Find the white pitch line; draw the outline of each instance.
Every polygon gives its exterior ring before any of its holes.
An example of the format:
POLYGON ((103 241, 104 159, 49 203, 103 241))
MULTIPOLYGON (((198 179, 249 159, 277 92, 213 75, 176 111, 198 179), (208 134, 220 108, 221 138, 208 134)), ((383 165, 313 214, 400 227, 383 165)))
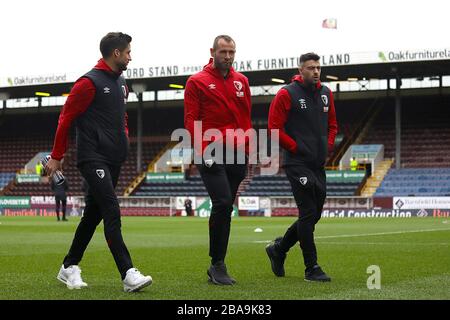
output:
POLYGON ((442 228, 438 229, 431 229, 413 230, 405 231, 385 232, 376 233, 360 234, 349 234, 345 235, 325 236, 320 236, 314 238, 316 239, 323 239, 334 238, 355 237, 373 236, 382 235, 389 235, 398 234, 413 233, 428 232, 439 231, 443 231, 450 230, 449 228, 442 228))
MULTIPOLYGON (((332 236, 321 236, 313 237, 316 239, 324 239, 337 238, 358 237, 372 236, 385 235, 401 234, 410 233, 428 232, 439 231, 446 231, 450 230, 450 228, 442 228, 438 229, 432 229, 412 230, 406 231, 384 232, 377 233, 357 234, 336 235, 332 236)), ((271 240, 262 240, 258 241, 252 241, 255 243, 267 243, 273 241, 271 240)))
MULTIPOLYGON (((316 241, 317 244, 321 244, 340 245, 392 245, 410 245, 409 243, 403 242, 365 242, 357 241, 359 242, 343 241, 316 241)), ((450 243, 439 243, 431 242, 429 243, 414 243, 414 246, 434 246, 432 245, 441 246, 450 246, 450 243)))

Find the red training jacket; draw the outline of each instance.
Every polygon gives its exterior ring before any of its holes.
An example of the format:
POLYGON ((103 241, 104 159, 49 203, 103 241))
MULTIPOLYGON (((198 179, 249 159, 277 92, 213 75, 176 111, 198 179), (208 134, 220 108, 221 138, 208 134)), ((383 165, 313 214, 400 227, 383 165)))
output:
MULTIPOLYGON (((191 133, 191 141, 194 147, 194 140, 201 141, 203 137, 194 136, 194 121, 202 121, 202 136, 205 131, 212 128, 220 129, 222 135, 222 139, 225 140, 226 129, 242 129, 245 131, 252 127, 251 120, 251 97, 248 79, 242 74, 231 68, 226 78, 224 78, 220 71, 213 67, 213 59, 211 58, 208 64, 198 73, 189 78, 186 85, 184 97, 184 120, 185 128, 191 133)), ((195 150, 198 154, 202 154, 209 141, 202 141, 202 150, 195 150)), ((248 141, 237 141, 240 139, 234 139, 236 147, 243 143, 248 143, 248 141)))
MULTIPOLYGON (((58 122, 58 125, 55 136, 53 150, 50 156, 54 159, 59 160, 63 158, 68 146, 69 131, 72 123, 76 118, 86 111, 91 104, 95 96, 96 92, 95 86, 90 79, 83 77, 76 81, 61 111, 58 122)), ((113 72, 111 68, 106 63, 104 59, 100 59, 94 68, 111 72, 113 72)), ((128 135, 128 115, 125 113, 125 126, 127 137, 128 135)))

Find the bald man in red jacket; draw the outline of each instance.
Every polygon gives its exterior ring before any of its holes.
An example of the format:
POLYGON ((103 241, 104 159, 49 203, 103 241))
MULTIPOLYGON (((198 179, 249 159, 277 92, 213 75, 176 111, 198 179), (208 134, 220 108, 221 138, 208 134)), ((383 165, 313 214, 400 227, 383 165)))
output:
POLYGON ((210 49, 212 58, 202 71, 190 77, 186 85, 185 96, 185 127, 189 130, 197 157, 202 159, 201 163, 196 163, 212 202, 212 209, 209 221, 209 228, 211 265, 207 271, 210 281, 217 285, 231 285, 235 283, 234 279, 229 276, 224 260, 226 255, 230 231, 231 215, 237 191, 240 184, 245 177, 247 164, 236 161, 232 163, 225 163, 226 155, 212 154, 206 149, 210 141, 203 140, 203 134, 210 129, 217 129, 220 133, 219 137, 215 140, 215 144, 220 145, 219 149, 232 154, 237 161, 242 154, 241 150, 248 154, 248 140, 242 135, 231 134, 232 130, 241 129, 245 131, 251 128, 251 98, 249 84, 247 78, 234 70, 232 66, 235 53, 235 42, 230 36, 220 35, 214 41, 213 48, 210 49), (201 131, 195 129, 195 121, 201 121, 201 131))

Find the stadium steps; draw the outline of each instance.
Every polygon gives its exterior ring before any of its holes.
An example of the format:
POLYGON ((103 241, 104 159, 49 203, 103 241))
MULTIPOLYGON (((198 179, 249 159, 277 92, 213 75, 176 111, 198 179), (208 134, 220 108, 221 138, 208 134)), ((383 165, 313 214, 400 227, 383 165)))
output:
POLYGON ((377 167, 373 175, 367 179, 367 181, 362 190, 361 195, 361 196, 368 197, 372 197, 388 172, 392 165, 393 161, 393 159, 389 159, 387 160, 383 160, 377 167))
POLYGON ((154 167, 156 163, 164 154, 167 150, 172 148, 177 145, 178 142, 176 141, 169 141, 165 146, 165 147, 160 150, 160 151, 153 159, 149 164, 147 170, 147 172, 154 172, 154 167))
POLYGON ((136 137, 130 137, 130 148, 128 156, 126 161, 122 166, 121 174, 117 185, 116 190, 117 194, 124 194, 126 188, 135 180, 136 176, 140 175, 147 168, 147 164, 151 162, 161 150, 167 145, 168 137, 161 136, 157 137, 147 136, 142 136, 142 157, 141 168, 137 168, 137 141, 136 137))
MULTIPOLYGON (((144 171, 137 175, 125 189, 123 195, 127 197, 131 195, 142 183, 145 180, 146 176, 146 172, 144 171)), ((171 141, 167 143, 165 147, 160 150, 159 152, 148 165, 147 172, 153 172, 154 166, 155 164, 160 158, 168 149, 172 148, 176 145, 176 141, 171 141)))
POLYGON ((146 177, 146 172, 144 171, 145 172, 141 172, 130 184, 125 190, 123 194, 123 196, 128 197, 145 179, 146 177))
POLYGON ((357 144, 364 139, 375 120, 380 112, 382 108, 377 99, 376 99, 369 108, 369 109, 366 113, 362 118, 350 137, 343 139, 335 153, 330 158, 325 166, 332 168, 337 168, 340 160, 347 150, 352 144, 357 144))
POLYGON ((243 181, 241 183, 238 189, 237 193, 237 197, 241 195, 241 193, 245 192, 249 185, 255 175, 256 167, 253 165, 249 165, 247 174, 243 181))

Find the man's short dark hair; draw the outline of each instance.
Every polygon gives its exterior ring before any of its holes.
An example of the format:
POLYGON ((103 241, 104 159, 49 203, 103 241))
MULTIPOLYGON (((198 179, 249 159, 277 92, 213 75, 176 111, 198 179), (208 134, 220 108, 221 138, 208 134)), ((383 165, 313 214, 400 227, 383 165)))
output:
POLYGON ((219 40, 223 39, 227 42, 233 42, 235 45, 235 42, 230 36, 226 35, 221 35, 217 36, 214 40, 213 45, 213 49, 215 50, 217 49, 219 40))
POLYGON ((118 50, 123 51, 128 45, 132 40, 132 37, 127 34, 120 32, 111 32, 107 34, 101 39, 100 46, 100 50, 103 57, 103 58, 107 58, 108 57, 113 53, 115 49, 120 49, 118 50))
POLYGON ((300 65, 301 65, 305 62, 311 60, 317 61, 320 60, 320 56, 317 54, 313 52, 309 52, 309 53, 302 54, 300 57, 300 65))

